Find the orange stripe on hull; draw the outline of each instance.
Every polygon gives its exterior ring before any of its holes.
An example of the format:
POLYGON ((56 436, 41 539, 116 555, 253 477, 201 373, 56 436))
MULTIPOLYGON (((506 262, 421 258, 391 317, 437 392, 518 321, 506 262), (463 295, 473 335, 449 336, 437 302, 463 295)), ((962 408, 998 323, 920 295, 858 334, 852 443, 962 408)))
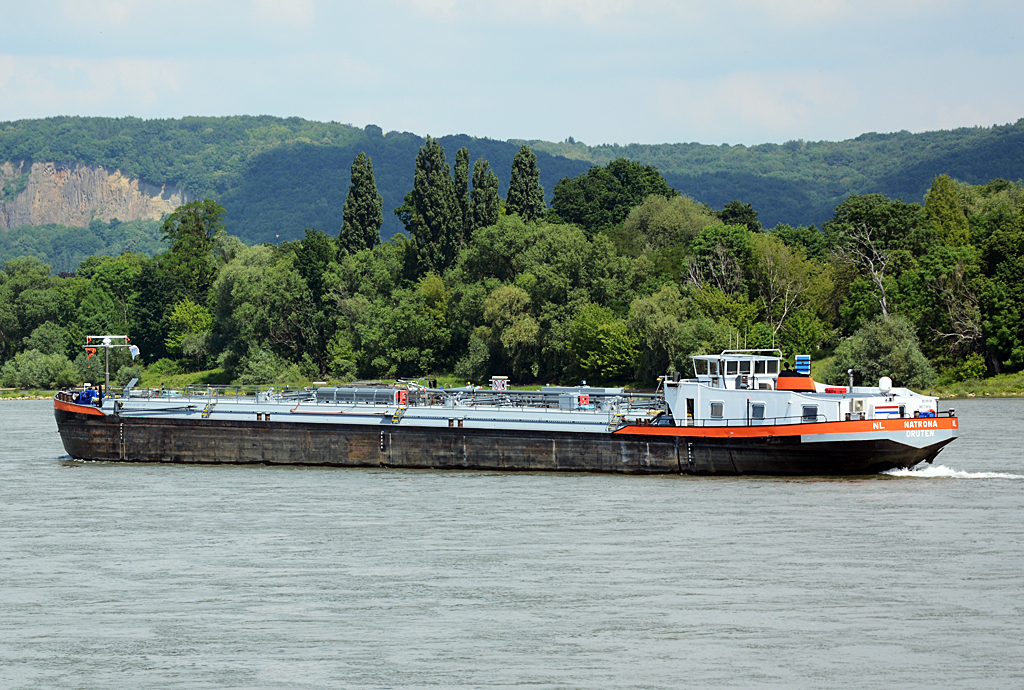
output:
POLYGON ((57 409, 69 412, 83 414, 101 416, 105 416, 105 414, 99 409, 95 407, 66 402, 55 399, 54 404, 55 409, 57 409))
POLYGON ((784 425, 691 427, 647 426, 625 426, 612 433, 634 435, 733 438, 769 437, 845 433, 860 433, 869 434, 873 432, 919 430, 958 430, 958 418, 911 418, 830 422, 784 425))

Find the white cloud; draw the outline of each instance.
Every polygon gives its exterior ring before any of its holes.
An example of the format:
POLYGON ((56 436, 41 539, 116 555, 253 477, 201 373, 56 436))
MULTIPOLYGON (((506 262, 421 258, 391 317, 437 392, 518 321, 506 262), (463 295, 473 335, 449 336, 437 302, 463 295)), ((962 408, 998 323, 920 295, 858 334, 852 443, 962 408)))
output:
POLYGON ((830 114, 859 107, 856 91, 829 74, 811 70, 777 72, 737 72, 717 79, 699 80, 665 80, 656 87, 653 105, 664 119, 679 126, 679 140, 693 139, 687 132, 717 133, 716 142, 730 131, 758 130, 776 135, 810 130, 818 120, 830 114))
POLYGON ((145 11, 148 5, 140 0, 63 0, 62 15, 67 19, 77 22, 86 22, 90 24, 110 24, 119 25, 127 23, 141 10, 145 11))
POLYGON ((300 27, 311 25, 315 19, 316 11, 313 0, 251 0, 256 20, 261 23, 273 26, 286 25, 300 27))
POLYGON ((562 22, 581 22, 590 26, 606 25, 616 18, 632 18, 665 12, 676 14, 687 8, 701 6, 696 0, 686 0, 674 2, 666 0, 514 0, 510 2, 499 0, 395 0, 401 4, 411 6, 422 15, 450 20, 461 20, 473 16, 484 15, 499 19, 551 24, 562 22))
POLYGON ((71 59, 51 56, 27 57, 0 55, 0 103, 19 104, 20 117, 43 117, 58 114, 83 114, 106 112, 113 103, 123 106, 121 112, 130 113, 132 103, 137 108, 146 108, 166 100, 170 94, 180 92, 187 80, 185 67, 174 60, 132 59, 71 59))
POLYGON ((963 0, 885 0, 732 0, 731 4, 750 12, 759 14, 780 24, 811 24, 827 22, 890 22, 900 19, 920 17, 927 12, 943 12, 958 5, 964 6, 963 0))

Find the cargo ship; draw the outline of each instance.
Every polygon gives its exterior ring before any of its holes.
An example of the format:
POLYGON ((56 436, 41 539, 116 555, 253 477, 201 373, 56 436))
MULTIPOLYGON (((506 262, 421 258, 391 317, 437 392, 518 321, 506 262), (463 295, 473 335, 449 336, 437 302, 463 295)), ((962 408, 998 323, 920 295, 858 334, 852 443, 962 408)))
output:
MULTIPOLYGON (((632 393, 621 388, 545 386, 535 390, 510 390, 507 377, 492 377, 489 386, 441 387, 416 381, 371 385, 314 386, 301 389, 235 386, 187 387, 181 390, 139 388, 135 379, 117 393, 105 389, 63 390, 54 396, 54 413, 64 448, 71 458, 96 461, 501 470, 748 475, 830 476, 872 474, 931 461, 959 432, 954 410, 939 412, 937 399, 894 386, 884 377, 878 387, 824 386, 805 373, 784 369, 779 350, 729 350, 692 358, 694 377, 684 379, 678 374, 663 377, 654 393, 632 393)), ((107 349, 118 346, 117 336, 97 336, 107 349)))

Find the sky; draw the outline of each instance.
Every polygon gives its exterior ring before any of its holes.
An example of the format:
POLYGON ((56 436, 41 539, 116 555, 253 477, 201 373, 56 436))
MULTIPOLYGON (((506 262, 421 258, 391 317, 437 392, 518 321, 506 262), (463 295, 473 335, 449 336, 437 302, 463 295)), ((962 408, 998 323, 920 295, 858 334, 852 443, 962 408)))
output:
POLYGON ((177 0, 172 3, 132 0, 0 0, 0 121, 67 115, 157 118, 235 114, 291 116, 439 136, 460 133, 496 139, 578 140, 590 144, 665 143, 752 144, 793 140, 843 140, 867 132, 920 131, 1012 123, 1024 116, 1024 3, 1019 0, 723 0, 700 2, 693 0, 373 0, 369 2, 306 0, 177 0))

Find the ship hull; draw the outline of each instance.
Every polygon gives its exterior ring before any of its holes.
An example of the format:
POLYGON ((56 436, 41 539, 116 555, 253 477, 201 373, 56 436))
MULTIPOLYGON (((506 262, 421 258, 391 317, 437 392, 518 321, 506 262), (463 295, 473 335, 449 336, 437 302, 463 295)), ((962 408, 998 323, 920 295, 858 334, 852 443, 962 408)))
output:
POLYGON ((612 433, 421 427, 384 424, 377 426, 318 423, 205 419, 157 419, 108 415, 83 406, 61 404, 54 411, 65 451, 76 460, 212 464, 310 465, 324 466, 537 471, 574 471, 649 474, 827 476, 871 474, 930 461, 956 434, 939 435, 932 443, 911 445, 894 440, 893 435, 837 434, 814 436, 750 431, 742 435, 700 433, 683 428, 628 427, 612 433))

